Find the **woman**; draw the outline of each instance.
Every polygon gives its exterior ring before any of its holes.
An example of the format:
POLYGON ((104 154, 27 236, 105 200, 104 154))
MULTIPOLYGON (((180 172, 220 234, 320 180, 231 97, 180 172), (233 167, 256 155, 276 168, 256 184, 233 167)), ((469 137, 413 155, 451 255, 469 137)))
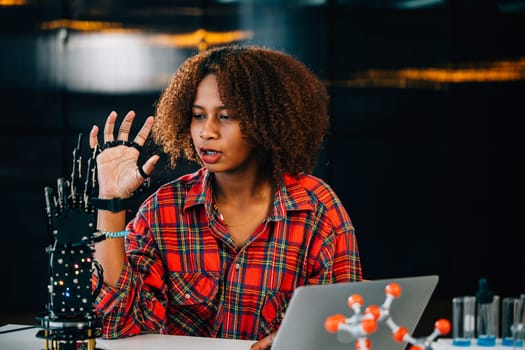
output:
MULTIPOLYGON (((151 156, 142 167, 136 166, 140 148, 152 130, 153 138, 169 156, 172 166, 182 156, 201 164, 202 168, 162 186, 143 203, 134 219, 126 227, 125 210, 98 210, 98 229, 111 238, 97 244, 95 256, 104 268, 104 286, 96 302, 97 311, 104 316, 103 335, 109 337, 137 334, 144 330, 155 330, 161 333, 261 340, 252 348, 264 349, 270 346, 294 289, 301 285, 357 281, 362 279, 360 262, 353 225, 338 197, 324 181, 309 174, 315 166, 316 157, 329 125, 327 93, 322 83, 299 61, 286 54, 266 48, 229 46, 209 50, 191 57, 183 63, 160 98, 155 117, 148 118, 132 143, 127 140, 135 114, 129 111, 121 123, 116 140, 114 134, 117 115, 113 111, 107 119, 103 134, 105 146, 97 158, 100 199, 128 198, 153 170, 159 156, 151 156)), ((98 129, 95 125, 90 134, 90 147, 98 146, 98 129)))

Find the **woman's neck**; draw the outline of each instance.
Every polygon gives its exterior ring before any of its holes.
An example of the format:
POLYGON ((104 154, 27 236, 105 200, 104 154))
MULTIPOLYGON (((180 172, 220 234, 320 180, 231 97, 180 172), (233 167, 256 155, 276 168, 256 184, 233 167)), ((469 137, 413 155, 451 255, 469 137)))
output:
POLYGON ((247 177, 237 177, 221 176, 222 174, 214 177, 213 188, 215 199, 218 203, 231 204, 235 203, 240 206, 250 203, 258 202, 266 200, 271 196, 272 190, 271 182, 267 178, 247 177))
POLYGON ((218 213, 220 219, 227 228, 237 248, 244 246, 251 236, 254 231, 263 223, 270 213, 273 200, 273 187, 267 178, 262 179, 253 177, 239 178, 235 179, 224 176, 219 176, 214 179, 212 184, 213 204, 218 213))

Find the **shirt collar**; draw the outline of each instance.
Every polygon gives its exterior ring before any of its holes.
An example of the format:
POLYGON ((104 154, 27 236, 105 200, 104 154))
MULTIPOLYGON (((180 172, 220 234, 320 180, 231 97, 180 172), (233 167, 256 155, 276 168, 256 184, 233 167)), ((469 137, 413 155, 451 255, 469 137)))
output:
POLYGON ((297 178, 289 175, 285 173, 284 179, 284 183, 281 185, 276 193, 274 201, 273 210, 269 218, 271 220, 278 221, 284 219, 288 211, 313 211, 313 206, 309 194, 299 182, 297 178))
MULTIPOLYGON (((278 189, 274 197, 273 209, 268 219, 275 221, 279 221, 285 218, 287 211, 313 210, 313 206, 309 195, 303 186, 299 183, 298 178, 285 174, 284 178, 284 182, 278 189)), ((187 184, 191 186, 187 194, 183 210, 185 210, 191 207, 204 204, 206 207, 207 212, 211 212, 212 199, 211 184, 211 179, 212 175, 208 172, 206 168, 201 168, 193 175, 195 175, 190 183, 187 184)))
POLYGON ((200 168, 194 175, 191 182, 186 185, 191 186, 186 196, 184 206, 184 210, 194 206, 206 204, 211 206, 212 201, 211 184, 211 175, 206 168, 200 168))

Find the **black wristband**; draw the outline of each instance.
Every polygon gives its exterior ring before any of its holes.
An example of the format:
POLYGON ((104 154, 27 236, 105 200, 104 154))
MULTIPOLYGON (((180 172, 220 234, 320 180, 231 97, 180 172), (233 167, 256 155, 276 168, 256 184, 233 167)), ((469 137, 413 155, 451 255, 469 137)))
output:
POLYGON ((93 203, 95 208, 101 210, 108 210, 114 213, 129 209, 130 198, 126 199, 116 198, 109 199, 91 198, 92 203, 93 203))
POLYGON ((138 166, 138 169, 139 173, 143 178, 145 180, 149 178, 149 175, 145 173, 142 167, 143 166, 138 166))

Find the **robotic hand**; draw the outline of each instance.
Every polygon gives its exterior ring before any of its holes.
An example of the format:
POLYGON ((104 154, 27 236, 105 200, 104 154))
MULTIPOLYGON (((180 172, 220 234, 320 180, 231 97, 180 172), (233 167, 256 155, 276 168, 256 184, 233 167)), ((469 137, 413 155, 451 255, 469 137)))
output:
POLYGON ((100 321, 94 312, 93 303, 103 284, 101 266, 93 259, 94 243, 106 237, 96 233, 96 212, 92 199, 97 186, 96 177, 96 157, 99 152, 96 147, 88 159, 83 184, 81 148, 82 134, 79 134, 77 146, 73 152, 73 165, 70 179, 58 178, 56 192, 50 187, 45 187, 44 191, 50 243, 46 250, 49 256, 49 301, 46 307, 47 312, 37 317, 42 329, 36 336, 46 339, 46 350, 51 340, 51 350, 63 350, 83 348, 94 349, 95 338, 100 335, 99 327, 100 321), (98 276, 97 285, 93 288, 92 277, 95 270, 98 276))

